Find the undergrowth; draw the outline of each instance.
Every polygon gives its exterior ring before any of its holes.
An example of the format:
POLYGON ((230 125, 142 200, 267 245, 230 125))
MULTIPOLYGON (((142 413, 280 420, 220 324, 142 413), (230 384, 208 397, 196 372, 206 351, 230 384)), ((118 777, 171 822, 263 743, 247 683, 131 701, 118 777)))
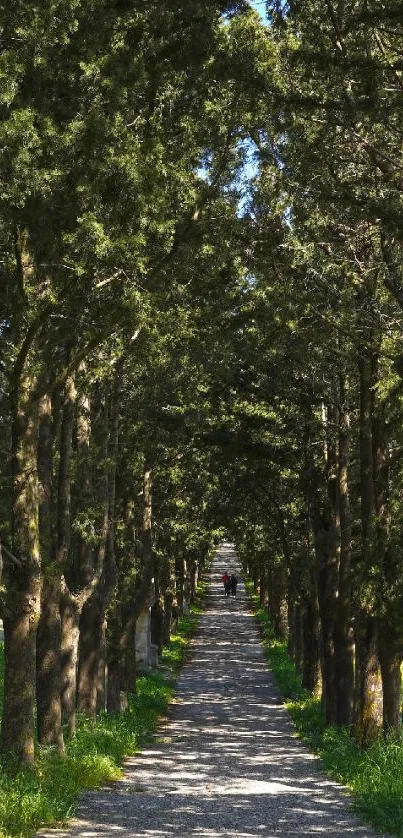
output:
MULTIPOLYGON (((196 626, 201 608, 199 598, 198 605, 193 607, 190 614, 179 619, 177 634, 173 636, 169 647, 163 652, 161 669, 137 678, 137 694, 129 696, 129 710, 121 715, 100 714, 94 721, 78 716, 76 736, 66 740, 66 754, 62 757, 52 749, 38 748, 35 769, 14 771, 10 765, 0 769, 0 838, 26 838, 31 835, 41 826, 54 826, 64 824, 72 815, 79 792, 119 779, 122 773, 121 765, 125 756, 135 754, 147 741, 156 729, 161 718, 166 713, 173 694, 176 676, 183 662, 187 646, 196 626)), ((0 650, 0 671, 3 671, 3 647, 1 643, 0 650)))
POLYGON ((258 598, 252 593, 252 587, 248 584, 249 594, 261 628, 268 659, 289 712, 293 720, 297 734, 321 760, 324 768, 336 779, 352 791, 355 807, 371 824, 380 830, 403 838, 403 737, 388 738, 378 741, 365 751, 360 750, 351 737, 348 728, 326 726, 320 702, 302 687, 300 677, 287 653, 286 644, 279 642, 274 638, 266 610, 259 607, 258 598))

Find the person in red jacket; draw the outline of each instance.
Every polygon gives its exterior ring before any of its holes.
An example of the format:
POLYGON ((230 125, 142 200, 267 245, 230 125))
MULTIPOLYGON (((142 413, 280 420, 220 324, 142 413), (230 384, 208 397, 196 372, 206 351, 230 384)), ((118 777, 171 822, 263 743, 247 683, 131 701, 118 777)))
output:
POLYGON ((222 575, 222 580, 224 587, 225 596, 228 597, 230 596, 231 584, 231 578, 226 570, 223 576, 222 575))

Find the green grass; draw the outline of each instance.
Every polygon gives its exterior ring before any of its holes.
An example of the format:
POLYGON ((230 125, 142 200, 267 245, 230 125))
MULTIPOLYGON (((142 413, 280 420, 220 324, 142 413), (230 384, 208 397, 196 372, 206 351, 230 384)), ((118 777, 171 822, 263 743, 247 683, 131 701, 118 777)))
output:
POLYGON ((326 727, 320 701, 302 688, 300 677, 287 653, 286 645, 274 639, 266 611, 260 608, 257 598, 248 583, 249 595, 261 628, 269 662, 295 726, 297 734, 320 759, 326 771, 352 791, 355 807, 366 820, 380 830, 403 838, 403 738, 393 738, 381 740, 362 752, 352 740, 348 728, 326 727))
MULTIPOLYGON (((138 678, 136 695, 130 696, 128 711, 121 715, 102 714, 93 721, 78 716, 76 736, 66 742, 66 755, 62 758, 51 749, 39 749, 36 765, 32 771, 17 771, 0 769, 0 837, 5 838, 26 838, 42 826, 54 826, 63 824, 73 813, 78 794, 83 791, 119 779, 122 773, 121 766, 125 756, 135 754, 157 729, 159 721, 166 713, 173 694, 176 676, 182 665, 190 638, 194 632, 201 609, 199 600, 190 613, 179 620, 178 632, 172 639, 170 646, 162 653, 162 669, 138 678)), ((1 643, 0 650, 0 670, 3 670, 3 648, 1 643)))
POLYGON ((162 657, 162 663, 164 667, 168 667, 174 675, 179 671, 183 663, 188 645, 197 625, 200 611, 200 606, 193 606, 190 614, 180 617, 178 623, 178 633, 172 636, 169 647, 163 650, 162 657))
POLYGON ((136 753, 156 729, 160 716, 166 712, 172 693, 172 686, 157 672, 139 678, 137 682, 137 694, 130 697, 129 710, 121 715, 102 714, 94 721, 78 717, 77 735, 66 743, 66 754, 62 758, 52 749, 39 749, 35 769, 30 771, 1 770, 0 775, 0 832, 2 836, 29 836, 42 825, 55 825, 66 820, 72 813, 75 801, 79 792, 118 779, 121 775, 121 766, 124 756, 136 753))

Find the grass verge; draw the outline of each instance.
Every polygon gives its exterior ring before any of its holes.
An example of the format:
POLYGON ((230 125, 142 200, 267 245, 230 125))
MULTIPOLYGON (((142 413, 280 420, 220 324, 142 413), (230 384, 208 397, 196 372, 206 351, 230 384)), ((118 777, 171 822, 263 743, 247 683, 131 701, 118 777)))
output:
MULTIPOLYGON (((176 677, 182 665, 188 643, 195 630, 201 610, 200 595, 190 614, 180 618, 177 634, 173 636, 169 647, 162 653, 162 669, 137 678, 137 694, 130 696, 128 711, 121 715, 102 714, 92 721, 79 716, 76 736, 66 742, 66 755, 62 758, 52 749, 39 749, 35 769, 31 771, 0 770, 0 838, 27 838, 39 828, 45 826, 60 826, 72 816, 75 803, 80 792, 119 779, 122 773, 121 765, 125 756, 136 754, 157 728, 159 720, 166 714, 174 689, 176 677)), ((1 644, 0 651, 0 670, 3 662, 3 648, 1 644)))
POLYGON ((352 740, 348 729, 326 725, 319 700, 302 688, 300 677, 287 653, 286 645, 274 639, 267 612, 259 606, 258 598, 253 594, 252 587, 248 584, 248 590, 252 605, 262 630, 263 640, 267 652, 268 660, 296 729, 296 733, 321 760, 324 767, 333 777, 352 791, 355 808, 368 822, 381 831, 403 838, 403 738, 390 738, 375 743, 366 751, 361 751, 352 740))

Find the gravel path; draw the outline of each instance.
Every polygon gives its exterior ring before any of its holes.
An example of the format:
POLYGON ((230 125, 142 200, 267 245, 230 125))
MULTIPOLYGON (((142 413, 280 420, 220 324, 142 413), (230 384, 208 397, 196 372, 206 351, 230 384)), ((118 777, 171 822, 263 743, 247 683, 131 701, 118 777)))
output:
MULTIPOLYGON (((375 832, 361 823, 352 811, 350 798, 341 787, 322 775, 315 759, 293 735, 293 728, 265 661, 254 619, 246 603, 243 585, 239 585, 237 598, 224 599, 221 582, 223 570, 237 568, 235 554, 230 545, 224 544, 214 560, 206 610, 192 646, 192 653, 182 672, 171 719, 157 735, 153 744, 138 756, 127 760, 124 779, 111 787, 82 795, 76 819, 69 830, 57 832, 57 836, 95 838, 118 836, 124 838, 218 838, 225 835, 234 838, 269 838, 276 836, 304 837, 325 835, 334 838, 375 836, 375 832)), ((55 832, 42 830, 41 835, 55 836, 55 832)))

